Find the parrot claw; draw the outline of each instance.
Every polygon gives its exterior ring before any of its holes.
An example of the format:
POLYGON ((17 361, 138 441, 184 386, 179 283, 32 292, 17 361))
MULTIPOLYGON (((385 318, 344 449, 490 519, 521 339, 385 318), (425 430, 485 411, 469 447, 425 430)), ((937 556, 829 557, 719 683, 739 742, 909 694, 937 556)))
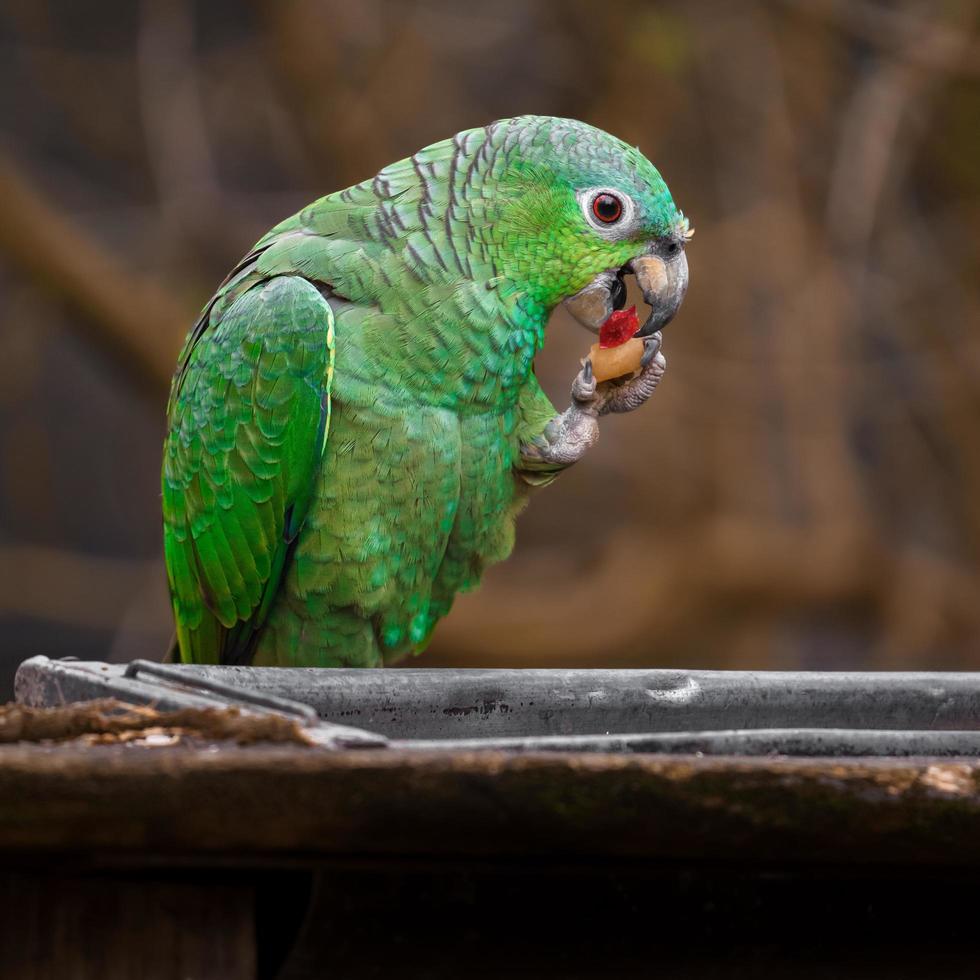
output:
POLYGON ((599 414, 630 412, 642 405, 653 393, 666 371, 666 359, 661 350, 662 337, 659 331, 644 339, 644 352, 641 358, 641 369, 639 375, 624 382, 610 382, 608 391, 600 392, 603 396, 603 403, 599 414))
POLYGON ((591 404, 596 399, 597 384, 594 377, 591 360, 587 358, 581 370, 573 382, 571 395, 574 402, 584 407, 591 404))
POLYGON ((644 339, 644 352, 641 358, 641 368, 646 368, 660 350, 662 342, 662 333, 658 331, 649 337, 644 339))

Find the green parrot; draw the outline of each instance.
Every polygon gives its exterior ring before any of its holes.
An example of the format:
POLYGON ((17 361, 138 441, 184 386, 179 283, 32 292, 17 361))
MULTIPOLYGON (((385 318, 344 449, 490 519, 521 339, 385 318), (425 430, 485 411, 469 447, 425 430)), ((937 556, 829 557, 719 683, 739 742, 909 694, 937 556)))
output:
POLYGON ((422 649, 459 592, 475 588, 485 568, 512 551, 515 519, 532 488, 547 484, 596 442, 600 416, 634 409, 648 398, 664 373, 660 328, 674 316, 686 290, 688 225, 658 171, 638 150, 594 127, 569 119, 524 115, 460 133, 386 167, 372 179, 319 199, 267 233, 224 280, 186 339, 171 388, 162 477, 165 558, 176 623, 176 654, 183 662, 293 666, 378 666, 422 649), (634 275, 652 311, 636 334, 643 342, 642 366, 628 378, 598 383, 588 358, 573 382, 570 408, 558 414, 534 378, 533 363, 552 310, 563 301, 582 324, 597 333, 625 304, 627 275, 634 275))

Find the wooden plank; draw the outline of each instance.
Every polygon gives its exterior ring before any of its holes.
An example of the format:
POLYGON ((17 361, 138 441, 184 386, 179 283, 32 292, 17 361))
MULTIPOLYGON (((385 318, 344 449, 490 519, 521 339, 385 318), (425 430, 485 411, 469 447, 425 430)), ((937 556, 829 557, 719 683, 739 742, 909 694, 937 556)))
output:
POLYGON ((980 764, 963 762, 753 759, 635 756, 392 752, 369 750, 334 753, 296 747, 223 747, 213 749, 13 746, 0 748, 0 851, 47 853, 85 850, 112 854, 299 856, 377 855, 521 856, 572 858, 619 857, 728 862, 881 863, 980 867, 980 764))

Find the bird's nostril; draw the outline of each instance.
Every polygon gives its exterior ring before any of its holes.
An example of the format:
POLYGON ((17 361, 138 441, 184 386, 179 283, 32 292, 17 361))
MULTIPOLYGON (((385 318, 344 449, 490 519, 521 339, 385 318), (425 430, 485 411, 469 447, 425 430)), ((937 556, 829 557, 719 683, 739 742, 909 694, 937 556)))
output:
POLYGON ((613 309, 618 311, 625 307, 627 296, 627 291, 623 278, 617 277, 614 282, 610 290, 610 293, 613 309))

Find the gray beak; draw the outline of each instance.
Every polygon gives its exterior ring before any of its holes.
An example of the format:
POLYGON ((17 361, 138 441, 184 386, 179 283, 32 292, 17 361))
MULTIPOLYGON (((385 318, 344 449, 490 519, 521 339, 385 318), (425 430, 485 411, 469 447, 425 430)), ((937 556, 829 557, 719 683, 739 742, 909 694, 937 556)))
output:
POLYGON ((650 314, 637 335, 648 336, 659 330, 673 319, 685 296, 688 283, 688 264, 685 251, 679 248, 673 255, 665 259, 655 255, 640 256, 628 264, 635 275, 645 301, 651 308, 650 314))
POLYGON ((584 288, 565 301, 566 307, 581 324, 596 333, 616 308, 616 300, 622 293, 622 274, 634 274, 645 301, 651 308, 650 314, 636 336, 647 336, 659 330, 673 318, 680 306, 687 289, 688 279, 688 265, 684 248, 678 248, 674 253, 665 257, 655 254, 645 254, 630 261, 621 270, 603 272, 584 288))
POLYGON ((614 310, 614 297, 613 293, 619 273, 611 272, 603 272, 577 293, 565 300, 565 306, 580 323, 594 333, 598 333, 602 324, 607 320, 614 310))

